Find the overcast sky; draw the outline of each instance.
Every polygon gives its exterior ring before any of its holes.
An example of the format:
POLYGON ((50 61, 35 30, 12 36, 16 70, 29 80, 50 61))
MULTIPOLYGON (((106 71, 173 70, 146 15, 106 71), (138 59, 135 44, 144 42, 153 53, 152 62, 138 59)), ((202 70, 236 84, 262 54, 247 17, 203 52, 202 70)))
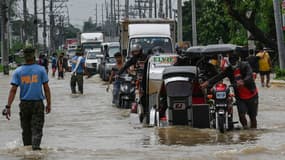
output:
MULTIPOLYGON (((70 20, 71 24, 72 24, 79 28, 82 28, 83 24, 84 21, 88 20, 88 17, 93 17, 91 18, 95 19, 95 14, 96 2, 98 5, 98 14, 99 21, 101 21, 102 13, 101 5, 106 2, 105 1, 105 0, 70 0, 67 3, 69 10, 70 16, 70 20)), ((33 1, 35 0, 27 0, 28 5, 29 9, 29 13, 33 14, 33 1)), ((38 0, 38 5, 40 11, 42 8, 42 0, 38 0)), ((22 9, 22 5, 21 2, 18 6, 18 9, 22 9)), ((176 0, 173 0, 173 6, 176 7, 176 0)), ((120 0, 120 2, 123 6, 125 1, 125 0, 120 0)), ((110 0, 106 0, 108 2, 110 2, 110 0)), ((43 16, 39 15, 40 18, 43 16)), ((130 0, 131 2, 135 0, 130 0)), ((48 1, 46 3, 48 6, 48 1)), ((156 1, 158 2, 160 0, 156 1)))

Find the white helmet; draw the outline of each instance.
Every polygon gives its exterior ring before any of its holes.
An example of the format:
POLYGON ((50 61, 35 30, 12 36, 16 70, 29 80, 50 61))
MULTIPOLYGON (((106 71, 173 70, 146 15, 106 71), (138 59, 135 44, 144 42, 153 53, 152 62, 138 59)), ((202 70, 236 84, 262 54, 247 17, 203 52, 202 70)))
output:
POLYGON ((142 50, 142 49, 141 45, 137 44, 135 44, 131 46, 131 52, 141 52, 142 50))

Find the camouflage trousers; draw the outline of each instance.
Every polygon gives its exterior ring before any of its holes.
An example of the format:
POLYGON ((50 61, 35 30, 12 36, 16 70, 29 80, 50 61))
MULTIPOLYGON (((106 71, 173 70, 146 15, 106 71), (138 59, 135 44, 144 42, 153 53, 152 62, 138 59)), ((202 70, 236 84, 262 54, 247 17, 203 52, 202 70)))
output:
POLYGON ((76 84, 78 85, 78 89, 81 94, 83 94, 83 74, 81 74, 77 73, 77 74, 72 75, 70 85, 71 85, 71 89, 72 93, 76 93, 76 84))
POLYGON ((33 149, 36 149, 40 147, 42 137, 43 133, 44 119, 44 106, 43 101, 21 101, 20 106, 20 117, 22 132, 22 137, 24 145, 24 146, 31 145, 32 145, 33 149))

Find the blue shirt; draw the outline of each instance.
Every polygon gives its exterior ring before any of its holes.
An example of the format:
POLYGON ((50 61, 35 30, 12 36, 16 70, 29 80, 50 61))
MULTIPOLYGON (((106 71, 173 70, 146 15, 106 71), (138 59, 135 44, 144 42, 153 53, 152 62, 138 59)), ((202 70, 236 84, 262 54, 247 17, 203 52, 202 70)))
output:
POLYGON ((42 100, 45 98, 43 94, 42 87, 43 84, 48 82, 49 80, 45 68, 37 64, 33 64, 31 65, 23 65, 15 70, 15 71, 12 77, 11 84, 15 85, 20 87, 20 99, 23 100, 42 100))
POLYGON ((53 56, 51 61, 52 63, 52 65, 53 67, 57 65, 57 61, 56 57, 53 56))
MULTIPOLYGON (((83 56, 78 67, 76 71, 76 73, 83 73, 84 72, 84 68, 85 58, 84 60, 83 56)), ((74 56, 72 59, 72 63, 73 61, 72 66, 72 72, 75 68, 77 63, 77 61, 79 57, 80 56, 74 56)))

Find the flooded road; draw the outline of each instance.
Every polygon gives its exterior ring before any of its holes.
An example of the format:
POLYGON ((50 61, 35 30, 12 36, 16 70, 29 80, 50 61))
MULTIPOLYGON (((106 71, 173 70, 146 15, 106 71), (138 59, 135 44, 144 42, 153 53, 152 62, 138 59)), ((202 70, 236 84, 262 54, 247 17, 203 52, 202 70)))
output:
MULTIPOLYGON (((143 128, 138 124, 131 123, 129 111, 117 109, 111 105, 111 93, 106 93, 104 83, 96 76, 86 80, 84 85, 85 93, 83 96, 73 97, 70 94, 69 81, 69 75, 67 75, 66 80, 58 80, 55 78, 50 78, 50 85, 52 93, 52 113, 46 116, 46 120, 42 145, 43 150, 39 152, 34 152, 28 147, 22 147, 20 123, 19 121, 18 108, 19 101, 17 96, 12 108, 12 120, 8 122, 0 116, 0 160, 92 160, 96 159, 113 160, 144 160, 148 159, 159 160, 171 159, 180 160, 251 160, 255 159, 264 160, 272 159, 285 160, 285 88, 274 86, 270 89, 260 88, 260 100, 258 122, 258 130, 238 130, 224 134, 221 134, 211 129, 192 129, 188 127, 148 128, 143 128)), ((0 100, 2 107, 6 104, 10 78, 0 75, 0 100)))

